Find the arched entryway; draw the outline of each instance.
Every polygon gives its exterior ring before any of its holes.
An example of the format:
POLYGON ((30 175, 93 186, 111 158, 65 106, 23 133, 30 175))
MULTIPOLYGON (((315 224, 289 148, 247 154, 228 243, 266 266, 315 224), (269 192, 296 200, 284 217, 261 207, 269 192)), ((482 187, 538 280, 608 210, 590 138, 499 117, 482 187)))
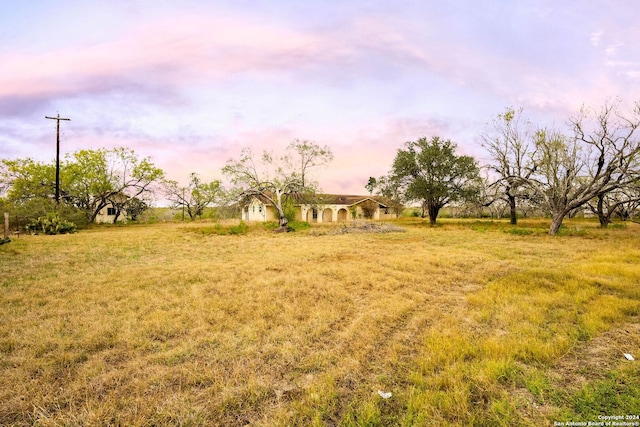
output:
POLYGON ((310 223, 315 222, 317 222, 318 214, 318 213, 317 209, 313 208, 314 209, 309 209, 307 212, 307 216, 306 221, 310 223))
POLYGON ((338 210, 337 220, 340 222, 343 221, 341 222, 347 221, 347 217, 348 213, 346 209, 342 208, 338 210))
POLYGON ((322 214, 322 222, 332 222, 332 215, 333 213, 331 209, 329 208, 325 208, 322 214))

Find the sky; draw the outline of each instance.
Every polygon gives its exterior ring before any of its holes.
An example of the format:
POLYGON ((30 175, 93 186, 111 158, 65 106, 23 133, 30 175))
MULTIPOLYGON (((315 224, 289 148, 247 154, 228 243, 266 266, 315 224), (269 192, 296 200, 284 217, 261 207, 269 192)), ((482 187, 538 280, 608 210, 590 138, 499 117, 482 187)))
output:
POLYGON ((323 0, 112 0, 0 1, 0 159, 30 158, 47 163, 55 159, 56 122, 44 118, 58 114, 71 120, 61 122, 61 153, 71 153, 80 149, 127 147, 164 170, 169 178, 186 185, 190 172, 197 172, 204 180, 225 179, 221 170, 229 159, 239 158, 242 148, 279 153, 296 138, 331 147, 335 160, 315 175, 324 193, 365 194, 368 177, 386 175, 398 149, 407 141, 439 136, 457 143, 459 153, 474 156, 482 164, 488 162, 479 137, 490 130, 488 123, 508 107, 521 108, 534 123, 561 128, 583 106, 597 108, 614 98, 629 106, 640 98, 640 8, 634 0, 474 0, 431 1, 323 0))

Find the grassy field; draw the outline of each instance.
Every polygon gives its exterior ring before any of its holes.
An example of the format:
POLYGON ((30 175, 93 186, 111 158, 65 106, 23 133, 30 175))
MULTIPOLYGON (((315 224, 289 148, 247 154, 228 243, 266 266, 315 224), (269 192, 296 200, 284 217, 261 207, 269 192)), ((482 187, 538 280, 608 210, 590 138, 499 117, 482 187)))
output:
POLYGON ((640 363, 625 360, 623 352, 640 357, 640 226, 633 224, 602 230, 593 222, 569 221, 559 236, 546 235, 547 221, 524 220, 516 228, 499 221, 447 221, 432 229, 419 220, 403 220, 404 232, 372 234, 335 234, 331 228, 319 226, 289 234, 275 234, 260 225, 232 228, 208 223, 142 225, 97 228, 66 236, 22 236, 0 247, 0 425, 80 426, 99 425, 238 425, 280 426, 335 425, 353 426, 400 425, 551 425, 555 422, 598 421, 598 415, 640 415, 640 363), (377 391, 393 393, 384 400, 377 391))

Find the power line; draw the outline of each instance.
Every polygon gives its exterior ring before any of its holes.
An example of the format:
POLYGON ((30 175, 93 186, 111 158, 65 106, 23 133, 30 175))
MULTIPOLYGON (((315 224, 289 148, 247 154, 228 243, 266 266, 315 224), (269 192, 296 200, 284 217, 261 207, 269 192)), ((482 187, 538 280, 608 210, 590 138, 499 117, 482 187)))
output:
POLYGON ((53 117, 45 116, 46 119, 52 119, 57 121, 56 134, 56 183, 55 196, 56 204, 59 204, 59 173, 60 167, 59 163, 60 143, 60 139, 59 135, 60 131, 60 120, 65 120, 70 121, 70 118, 61 118, 58 112, 57 117, 53 117))

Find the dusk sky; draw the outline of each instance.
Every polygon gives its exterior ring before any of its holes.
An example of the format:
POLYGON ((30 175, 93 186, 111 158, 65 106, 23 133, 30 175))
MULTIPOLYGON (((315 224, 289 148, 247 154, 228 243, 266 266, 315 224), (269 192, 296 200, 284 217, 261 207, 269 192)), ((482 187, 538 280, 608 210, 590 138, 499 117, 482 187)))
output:
POLYGON ((584 105, 598 108, 608 99, 620 98, 627 104, 640 100, 640 8, 635 0, 517 1, 382 1, 206 0, 18 1, 0 0, 0 159, 31 157, 44 162, 55 159, 55 122, 44 117, 59 114, 72 120, 61 124, 61 151, 65 153, 84 148, 129 147, 142 157, 148 157, 171 178, 185 184, 190 172, 198 172, 205 180, 222 179, 221 169, 229 158, 238 158, 243 147, 282 151, 295 137, 330 146, 336 159, 317 176, 324 192, 364 194, 368 177, 386 174, 398 148, 406 141, 437 135, 457 143, 460 151, 485 162, 479 136, 488 129, 486 123, 509 106, 524 108, 525 114, 538 123, 559 128, 584 105))

